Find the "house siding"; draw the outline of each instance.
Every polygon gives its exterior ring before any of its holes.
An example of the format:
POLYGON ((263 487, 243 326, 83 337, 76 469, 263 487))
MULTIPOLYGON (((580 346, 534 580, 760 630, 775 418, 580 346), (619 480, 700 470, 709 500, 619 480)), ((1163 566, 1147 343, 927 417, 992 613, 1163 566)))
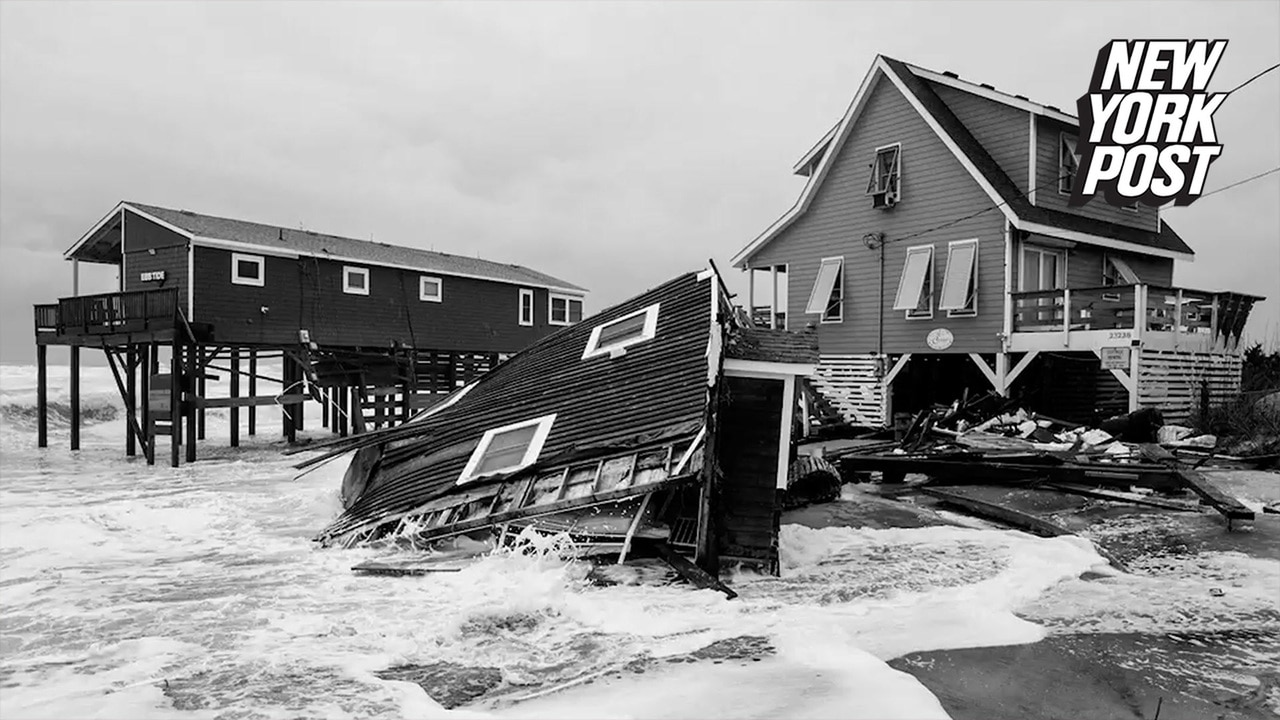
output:
MULTIPOLYGON (((1173 259, 1112 250, 1085 244, 1078 244, 1066 251, 1067 262, 1066 271, 1066 288, 1095 288, 1103 285, 1104 264, 1107 257, 1116 257, 1125 260, 1145 285, 1172 286, 1173 259)), ((1032 245, 1050 245, 1062 242, 1034 234, 1027 234, 1022 243, 1032 245)), ((1021 261, 1020 252, 1013 269, 1013 287, 1016 291, 1020 286, 1021 261)))
POLYGON ((313 341, 322 346, 386 348, 394 343, 425 349, 502 352, 516 352, 553 329, 548 323, 548 290, 534 289, 534 326, 519 326, 519 286, 470 278, 308 258, 288 258, 264 255, 264 287, 232 284, 231 279, 231 251, 197 246, 195 260, 196 315, 201 321, 211 323, 218 342, 297 343, 299 329, 307 329, 313 341), (368 268, 369 295, 343 293, 343 266, 368 268), (443 280, 442 302, 421 301, 419 297, 419 278, 426 274, 443 280))
POLYGON ((189 277, 188 240, 183 236, 145 218, 126 210, 124 222, 122 290, 127 292, 178 287, 179 306, 185 310, 188 306, 189 277), (142 281, 141 274, 155 271, 165 271, 164 281, 142 281))
POLYGON ((948 352, 996 352, 1001 347, 997 334, 1002 330, 1004 273, 1004 218, 998 211, 987 212, 915 239, 906 238, 992 206, 986 194, 891 82, 882 77, 871 90, 862 113, 806 212, 749 260, 750 267, 789 264, 787 308, 789 329, 798 330, 815 323, 822 354, 857 354, 877 351, 877 319, 883 320, 884 353, 931 352, 924 341, 932 329, 946 326, 956 338, 948 352), (978 238, 978 316, 966 318, 950 318, 938 308, 949 241, 978 238), (908 247, 922 244, 934 244, 934 317, 930 320, 906 320, 903 312, 891 309, 908 247), (902 202, 888 211, 873 208, 865 189, 876 146, 902 143, 902 202), (844 256, 842 323, 818 323, 818 316, 803 313, 822 258, 844 256), (884 232, 885 246, 882 313, 878 253, 865 247, 861 238, 869 232, 884 232))
POLYGON ((1029 113, 983 97, 938 83, 929 83, 932 88, 996 162, 1000 168, 1022 192, 1030 191, 1030 134, 1029 113))
POLYGON ((1103 198, 1094 198, 1084 206, 1072 208, 1067 205, 1071 194, 1059 191, 1060 164, 1059 151, 1060 135, 1065 132, 1073 136, 1079 133, 1077 128, 1048 118, 1038 117, 1037 122, 1037 180, 1036 205, 1053 210, 1067 212, 1099 220, 1151 231, 1159 231, 1157 209, 1140 204, 1137 211, 1126 210, 1106 203, 1103 198))

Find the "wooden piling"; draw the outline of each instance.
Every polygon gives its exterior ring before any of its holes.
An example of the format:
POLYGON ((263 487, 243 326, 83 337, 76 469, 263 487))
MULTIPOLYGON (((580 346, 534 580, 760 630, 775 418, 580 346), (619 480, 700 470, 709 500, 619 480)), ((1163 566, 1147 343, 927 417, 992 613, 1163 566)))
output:
POLYGON ((351 387, 351 404, 349 414, 352 424, 352 434, 362 434, 366 431, 363 404, 366 393, 366 387, 363 382, 351 387))
MULTIPOLYGON (((229 362, 231 370, 229 380, 229 393, 231 398, 235 399, 239 397, 240 371, 240 356, 238 348, 231 348, 229 362)), ((239 407, 233 404, 229 410, 229 423, 230 447, 239 447, 239 435, 240 425, 239 407)))
POLYGON ((197 376, 200 372, 199 361, 199 345, 193 344, 186 348, 185 358, 186 376, 182 384, 184 403, 186 430, 186 462, 194 462, 197 458, 198 420, 198 408, 196 400, 197 376))
MULTIPOLYGON (((297 434, 296 436, 295 407, 290 404, 281 404, 283 435, 289 444, 296 444, 297 434)), ((282 394, 293 392, 291 386, 294 382, 294 366, 287 354, 282 360, 282 394)))
POLYGON ((323 388, 319 390, 320 401, 322 406, 321 418, 322 428, 330 428, 330 394, 328 389, 323 388))
POLYGON ((48 383, 47 370, 47 345, 37 345, 37 415, 38 447, 45 449, 48 445, 48 410, 47 387, 48 383))
MULTIPOLYGON (((255 398, 257 394, 257 350, 251 347, 248 351, 248 395, 255 398)), ((253 437, 256 433, 256 407, 251 406, 247 409, 248 421, 247 434, 253 437)))
POLYGON ((137 455, 137 434, 132 419, 137 417, 137 367, 138 353, 137 346, 133 344, 126 345, 124 357, 125 371, 125 385, 126 395, 124 399, 126 406, 126 416, 131 419, 126 424, 126 456, 133 457, 137 455))
POLYGON ((141 352, 140 364, 141 372, 140 384, 141 412, 141 424, 146 441, 144 448, 147 465, 155 465, 155 452, 156 436, 150 400, 151 378, 155 371, 155 364, 157 360, 158 351, 153 343, 145 343, 140 346, 141 352))
POLYGON ((346 437, 348 434, 348 420, 349 416, 348 412, 349 386, 343 385, 335 389, 334 395, 337 401, 336 416, 337 428, 339 437, 346 437))
POLYGON ((81 418, 80 395, 80 346, 70 346, 70 447, 72 451, 80 449, 80 426, 81 418))
POLYGON ((171 345, 170 362, 170 405, 169 409, 171 448, 170 458, 172 467, 178 467, 180 463, 180 452, 182 419, 181 408, 182 397, 180 380, 182 373, 181 363, 182 357, 182 345, 180 337, 176 333, 171 345))

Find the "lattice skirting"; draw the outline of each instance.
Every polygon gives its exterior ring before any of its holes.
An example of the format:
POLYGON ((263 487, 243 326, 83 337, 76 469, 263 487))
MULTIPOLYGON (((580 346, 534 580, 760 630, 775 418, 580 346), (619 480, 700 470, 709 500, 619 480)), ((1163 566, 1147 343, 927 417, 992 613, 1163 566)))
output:
POLYGON ((830 355, 822 354, 816 374, 810 378, 812 384, 844 418, 846 422, 861 426, 880 427, 887 425, 888 410, 886 394, 877 375, 877 362, 874 355, 830 355))
POLYGON ((1138 401, 1140 406, 1160 408, 1166 423, 1184 424, 1194 415, 1199 405, 1202 384, 1208 384, 1211 405, 1226 401, 1240 391, 1242 360, 1239 355, 1167 351, 1143 349, 1140 358, 1138 378, 1138 401))

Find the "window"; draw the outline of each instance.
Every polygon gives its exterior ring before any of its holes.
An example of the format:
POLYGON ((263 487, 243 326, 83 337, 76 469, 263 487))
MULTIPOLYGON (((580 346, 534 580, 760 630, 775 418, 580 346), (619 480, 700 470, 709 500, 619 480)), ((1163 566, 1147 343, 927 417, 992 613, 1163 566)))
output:
POLYGON ((264 287, 264 276, 265 262, 262 256, 237 253, 232 253, 231 260, 231 282, 234 284, 264 287))
POLYGON ((1136 285, 1141 283, 1139 277, 1125 260, 1108 254, 1104 260, 1103 278, 1102 282, 1103 286, 1136 285))
POLYGON ((965 317, 976 316, 976 286, 977 278, 976 265, 978 249, 978 239, 949 242, 948 255, 939 308, 948 310, 948 317, 965 317))
POLYGON ((1077 151, 1077 137, 1064 132, 1060 134, 1060 152, 1059 187, 1060 193, 1071 193, 1075 176, 1078 172, 1079 158, 1077 151))
POLYGON ((343 266, 343 292, 348 294, 369 295, 369 269, 349 266, 343 266))
POLYGON ((534 290, 521 288, 519 291, 519 307, 518 316, 519 324, 523 326, 530 326, 534 325, 534 290))
POLYGON ((909 247, 908 249, 894 306, 894 310, 904 310, 907 319, 932 318, 933 314, 932 294, 933 286, 933 245, 909 247))
POLYGON ((617 353, 634 344, 650 340, 655 337, 660 304, 654 304, 594 328, 585 348, 582 359, 617 353))
POLYGON ((842 267, 843 257, 823 258, 806 309, 807 314, 821 314, 821 322, 828 323, 842 322, 843 278, 842 267))
POLYGON ((549 315, 548 322, 552 325, 569 325, 582 321, 582 299, 570 296, 551 294, 549 298, 549 315))
POLYGON ((442 296, 443 288, 441 279, 437 277, 420 276, 420 300, 428 302, 442 302, 442 296))
POLYGON ((1022 248, 1021 271, 1019 275, 1019 290, 1027 292, 1061 289, 1065 285, 1066 256, 1064 251, 1025 244, 1022 248))
POLYGON ((555 421, 556 415, 552 414, 486 431, 470 457, 458 481, 459 485, 487 476, 511 472, 529 466, 536 461, 555 421))
POLYGON ((901 198, 900 187, 901 161, 901 144, 877 148, 866 192, 867 195, 876 195, 886 193, 892 193, 897 199, 901 198))

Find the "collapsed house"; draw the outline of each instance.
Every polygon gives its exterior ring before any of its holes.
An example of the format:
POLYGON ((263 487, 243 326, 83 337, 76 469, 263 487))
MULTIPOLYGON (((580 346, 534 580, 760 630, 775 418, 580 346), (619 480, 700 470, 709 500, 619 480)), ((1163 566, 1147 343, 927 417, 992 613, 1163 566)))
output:
POLYGON ((340 456, 352 457, 341 488, 345 511, 316 538, 324 544, 346 546, 396 535, 425 543, 480 531, 506 537, 527 527, 565 533, 596 552, 618 552, 620 560, 644 545, 669 558, 692 554, 699 568, 715 577, 724 563, 739 563, 777 574, 780 500, 787 484, 800 378, 812 373, 818 356, 811 335, 754 327, 735 311, 717 273, 713 269, 684 275, 542 339, 402 426, 327 443, 328 451, 301 464, 300 468, 340 456))

